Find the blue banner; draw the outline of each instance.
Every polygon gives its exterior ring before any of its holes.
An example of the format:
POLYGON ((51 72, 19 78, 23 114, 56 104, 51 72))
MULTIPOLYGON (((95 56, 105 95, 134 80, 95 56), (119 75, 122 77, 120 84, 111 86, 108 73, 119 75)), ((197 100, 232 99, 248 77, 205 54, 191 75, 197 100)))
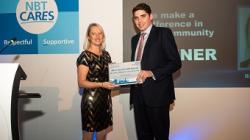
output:
POLYGON ((0 54, 54 54, 79 53, 79 15, 78 0, 67 0, 63 1, 55 0, 35 0, 37 1, 29 0, 11 0, 13 1, 6 0, 2 0, 0 3, 0 18, 2 19, 0 25, 0 54))

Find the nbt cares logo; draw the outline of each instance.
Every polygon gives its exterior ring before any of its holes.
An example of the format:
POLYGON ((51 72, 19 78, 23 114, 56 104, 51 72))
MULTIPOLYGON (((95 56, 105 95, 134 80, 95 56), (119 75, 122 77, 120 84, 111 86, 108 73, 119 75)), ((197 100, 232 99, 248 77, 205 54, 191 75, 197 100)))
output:
POLYGON ((40 34, 44 33, 48 31, 53 27, 56 22, 58 15, 58 11, 56 3, 54 0, 20 0, 17 6, 16 11, 16 17, 20 26, 26 31, 33 34, 40 34))

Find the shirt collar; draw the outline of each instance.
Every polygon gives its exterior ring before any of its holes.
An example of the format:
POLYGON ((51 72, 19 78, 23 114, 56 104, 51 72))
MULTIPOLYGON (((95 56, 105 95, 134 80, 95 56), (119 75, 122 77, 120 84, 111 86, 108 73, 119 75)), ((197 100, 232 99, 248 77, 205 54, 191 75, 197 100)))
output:
POLYGON ((152 24, 144 31, 140 33, 146 33, 147 36, 149 34, 151 30, 153 25, 152 24))

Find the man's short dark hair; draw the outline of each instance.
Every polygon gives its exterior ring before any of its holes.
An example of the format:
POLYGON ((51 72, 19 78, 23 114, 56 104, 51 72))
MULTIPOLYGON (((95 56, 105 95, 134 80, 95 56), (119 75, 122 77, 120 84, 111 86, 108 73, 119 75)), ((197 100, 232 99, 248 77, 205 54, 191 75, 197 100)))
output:
POLYGON ((133 13, 139 10, 143 10, 147 12, 145 13, 151 14, 151 10, 150 6, 145 3, 140 3, 138 4, 133 8, 132 13, 135 14, 133 13))

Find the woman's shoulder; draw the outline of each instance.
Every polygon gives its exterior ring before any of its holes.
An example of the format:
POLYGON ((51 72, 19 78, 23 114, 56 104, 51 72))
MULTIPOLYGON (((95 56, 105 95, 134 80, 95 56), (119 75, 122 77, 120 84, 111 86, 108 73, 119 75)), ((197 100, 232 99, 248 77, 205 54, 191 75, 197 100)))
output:
POLYGON ((106 50, 102 50, 102 54, 106 56, 107 54, 109 57, 109 52, 106 50))
POLYGON ((82 51, 78 57, 78 59, 79 59, 86 56, 87 55, 85 50, 83 51, 82 51))
POLYGON ((89 56, 88 51, 84 50, 84 52, 83 50, 79 56, 78 56, 77 60, 77 64, 79 64, 83 62, 84 61, 89 61, 88 57, 89 59, 89 56))

